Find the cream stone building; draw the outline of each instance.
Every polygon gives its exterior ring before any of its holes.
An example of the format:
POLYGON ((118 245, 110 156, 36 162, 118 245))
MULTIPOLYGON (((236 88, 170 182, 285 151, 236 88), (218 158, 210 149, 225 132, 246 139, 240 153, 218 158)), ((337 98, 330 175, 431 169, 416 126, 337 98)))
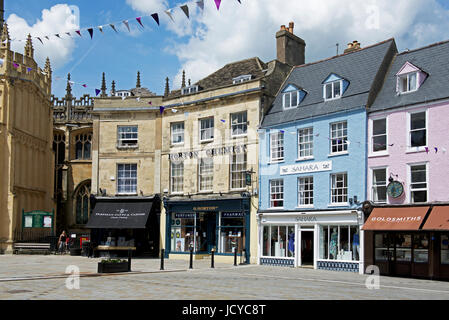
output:
MULTIPOLYGON (((11 51, 7 25, 5 24, 2 31, 0 49, 0 218, 0 253, 11 252, 14 241, 22 238, 22 210, 27 211, 39 210, 49 212, 54 209, 53 192, 53 158, 52 143, 53 129, 52 122, 53 116, 50 102, 52 70, 48 58, 44 69, 39 68, 33 57, 34 52, 30 35, 26 43, 24 55, 11 51)), ((51 234, 51 228, 43 228, 43 233, 51 234)))
POLYGON ((91 231, 92 241, 99 245, 106 245, 109 238, 117 247, 119 238, 130 245, 123 245, 119 247, 136 247, 139 255, 157 255, 159 246, 159 218, 160 204, 159 200, 160 188, 161 118, 160 108, 162 97, 155 94, 140 86, 140 73, 138 73, 136 88, 129 90, 121 90, 119 96, 115 90, 115 82, 110 96, 103 96, 95 100, 93 112, 92 186, 91 191, 93 195, 93 209, 90 220, 87 226, 91 231), (107 218, 105 212, 109 215, 121 211, 131 215, 136 215, 135 206, 143 210, 148 207, 144 221, 130 221, 134 218, 125 219, 121 216, 119 224, 107 218))

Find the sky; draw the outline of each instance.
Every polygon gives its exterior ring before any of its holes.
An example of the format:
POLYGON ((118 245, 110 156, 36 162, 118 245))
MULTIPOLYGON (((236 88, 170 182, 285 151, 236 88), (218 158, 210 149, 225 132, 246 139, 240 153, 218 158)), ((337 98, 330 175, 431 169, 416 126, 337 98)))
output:
POLYGON ((343 52, 349 42, 356 40, 364 47, 395 37, 398 50, 414 49, 449 39, 449 0, 313 0, 239 0, 222 0, 218 11, 215 0, 204 0, 204 11, 197 5, 197 1, 151 0, 81 0, 77 1, 53 0, 5 0, 5 19, 8 25, 13 50, 22 53, 27 35, 32 34, 36 60, 43 69, 46 56, 50 58, 53 71, 53 94, 58 97, 65 96, 67 73, 71 73, 72 89, 74 96, 81 97, 84 93, 95 97, 95 89, 100 89, 102 73, 105 72, 108 93, 113 79, 116 83, 116 90, 135 88, 137 71, 140 71, 142 86, 157 94, 164 94, 165 78, 169 78, 171 90, 180 89, 182 71, 185 70, 187 79, 191 79, 192 84, 231 62, 257 57, 266 62, 276 59, 276 46, 275 35, 282 25, 288 25, 291 20, 295 23, 294 33, 306 42, 306 63, 324 59, 335 55, 343 52), (160 26, 150 15, 155 13, 159 14, 160 26), (189 19, 181 9, 185 4, 189 9, 189 19), (86 29, 94 27, 92 40, 86 29), (173 20, 164 12, 170 8, 173 20), (137 17, 141 17, 143 27, 138 24, 137 17), (116 27, 117 33, 109 26, 111 22, 116 27), (125 25, 124 20, 128 21, 130 32, 125 25), (81 37, 74 32, 81 29, 81 37), (103 25, 103 34, 97 27, 103 25), (41 37, 43 44, 36 38, 41 37))

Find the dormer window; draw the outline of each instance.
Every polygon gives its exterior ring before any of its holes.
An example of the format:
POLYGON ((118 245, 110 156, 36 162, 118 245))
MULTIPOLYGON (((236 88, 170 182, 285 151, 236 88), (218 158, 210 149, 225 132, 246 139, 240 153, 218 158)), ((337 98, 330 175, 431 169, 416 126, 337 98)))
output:
POLYGON ((200 89, 198 85, 193 85, 195 86, 191 86, 183 88, 181 90, 182 95, 192 94, 198 92, 200 89))
POLYGON ((296 108, 303 100, 306 95, 306 93, 304 90, 300 89, 295 86, 291 84, 290 83, 282 92, 282 96, 283 108, 286 109, 296 108))
POLYGON ((428 74, 423 71, 409 62, 406 62, 399 71, 396 75, 397 79, 397 86, 396 90, 398 94, 404 94, 412 92, 417 91, 422 84, 425 80, 427 78, 428 74))
POLYGON ((237 84, 242 83, 246 81, 248 81, 252 79, 252 75, 241 75, 241 76, 234 78, 233 79, 233 84, 237 84))
POLYGON ((341 98, 344 93, 349 85, 349 81, 346 80, 335 74, 331 74, 323 83, 323 96, 324 100, 332 100, 341 98))

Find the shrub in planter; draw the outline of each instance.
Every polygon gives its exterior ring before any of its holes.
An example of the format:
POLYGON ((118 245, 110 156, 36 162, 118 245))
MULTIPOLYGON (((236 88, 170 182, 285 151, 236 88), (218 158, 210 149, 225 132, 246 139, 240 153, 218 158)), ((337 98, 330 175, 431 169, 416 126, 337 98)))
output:
POLYGON ((104 259, 100 262, 98 262, 98 273, 109 273, 124 272, 128 272, 129 270, 128 266, 129 264, 127 260, 119 259, 104 259))

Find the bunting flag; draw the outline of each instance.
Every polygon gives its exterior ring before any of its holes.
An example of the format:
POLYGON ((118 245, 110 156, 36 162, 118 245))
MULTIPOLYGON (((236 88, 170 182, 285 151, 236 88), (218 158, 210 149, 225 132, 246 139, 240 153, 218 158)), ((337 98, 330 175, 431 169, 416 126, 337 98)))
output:
POLYGON ((124 23, 130 33, 130 29, 129 24, 127 20, 123 20, 125 21, 121 21, 124 23))
POLYGON ((55 36, 61 39, 59 34, 55 34, 55 36))
POLYGON ((93 28, 89 28, 87 29, 91 37, 92 40, 93 36, 93 28))
POLYGON ((161 115, 164 111, 165 107, 162 107, 161 105, 160 110, 161 115))
POLYGON ((74 85, 75 83, 76 82, 70 81, 68 81, 70 85, 74 85))
POLYGON ((44 37, 48 40, 50 40, 48 36, 46 36, 44 37))
POLYGON ((152 104, 151 100, 150 102, 148 102, 149 105, 153 105, 152 104))
POLYGON ((152 17, 158 25, 159 26, 160 25, 159 20, 158 14, 156 13, 150 15, 152 16, 152 17))
POLYGON ((139 24, 143 27, 144 27, 141 21, 142 18, 141 17, 137 17, 136 19, 139 24))
POLYGON ((14 68, 16 68, 16 70, 19 66, 19 64, 15 63, 13 63, 14 68))
POLYGON ((115 27, 114 24, 110 24, 110 26, 117 34, 118 32, 115 27))
POLYGON ((204 0, 201 0, 196 2, 198 7, 203 11, 204 11, 204 0))
POLYGON ((240 3, 241 5, 241 1, 240 0, 236 0, 240 3))
POLYGON ((429 148, 427 147, 425 147, 425 150, 428 155, 429 152, 429 148))
POLYGON ((184 5, 180 7, 183 11, 189 20, 189 10, 187 5, 184 5))
POLYGON ((172 14, 172 9, 169 9, 165 11, 165 12, 174 23, 174 20, 172 14))
POLYGON ((127 98, 124 96, 121 97, 123 101, 124 100, 127 98))
POLYGON ((96 96, 98 96, 98 95, 101 91, 102 90, 96 89, 95 90, 96 96))
POLYGON ((87 88, 87 85, 86 84, 82 84, 83 87, 86 88, 87 88))
POLYGON ((137 97, 136 100, 138 102, 140 102, 140 97, 137 97))
POLYGON ((173 108, 172 111, 173 113, 177 113, 179 111, 177 109, 173 108))
POLYGON ((98 30, 99 29, 102 34, 103 32, 103 26, 98 26, 98 30))
POLYGON ((82 36, 80 30, 76 30, 78 31, 74 31, 81 37, 82 36))
POLYGON ((32 68, 28 67, 27 68, 27 72, 31 72, 32 70, 32 68))
POLYGON ((436 154, 438 152, 438 148, 436 147, 434 147, 435 151, 436 154))
POLYGON ((66 32, 66 33, 70 38, 71 36, 70 32, 66 32))
POLYGON ((224 123, 225 123, 225 120, 221 119, 220 121, 224 123))
POLYGON ((215 0, 215 3, 216 5, 218 11, 221 3, 221 0, 215 0))
POLYGON ((41 38, 37 37, 37 38, 43 45, 43 40, 42 42, 41 38))

